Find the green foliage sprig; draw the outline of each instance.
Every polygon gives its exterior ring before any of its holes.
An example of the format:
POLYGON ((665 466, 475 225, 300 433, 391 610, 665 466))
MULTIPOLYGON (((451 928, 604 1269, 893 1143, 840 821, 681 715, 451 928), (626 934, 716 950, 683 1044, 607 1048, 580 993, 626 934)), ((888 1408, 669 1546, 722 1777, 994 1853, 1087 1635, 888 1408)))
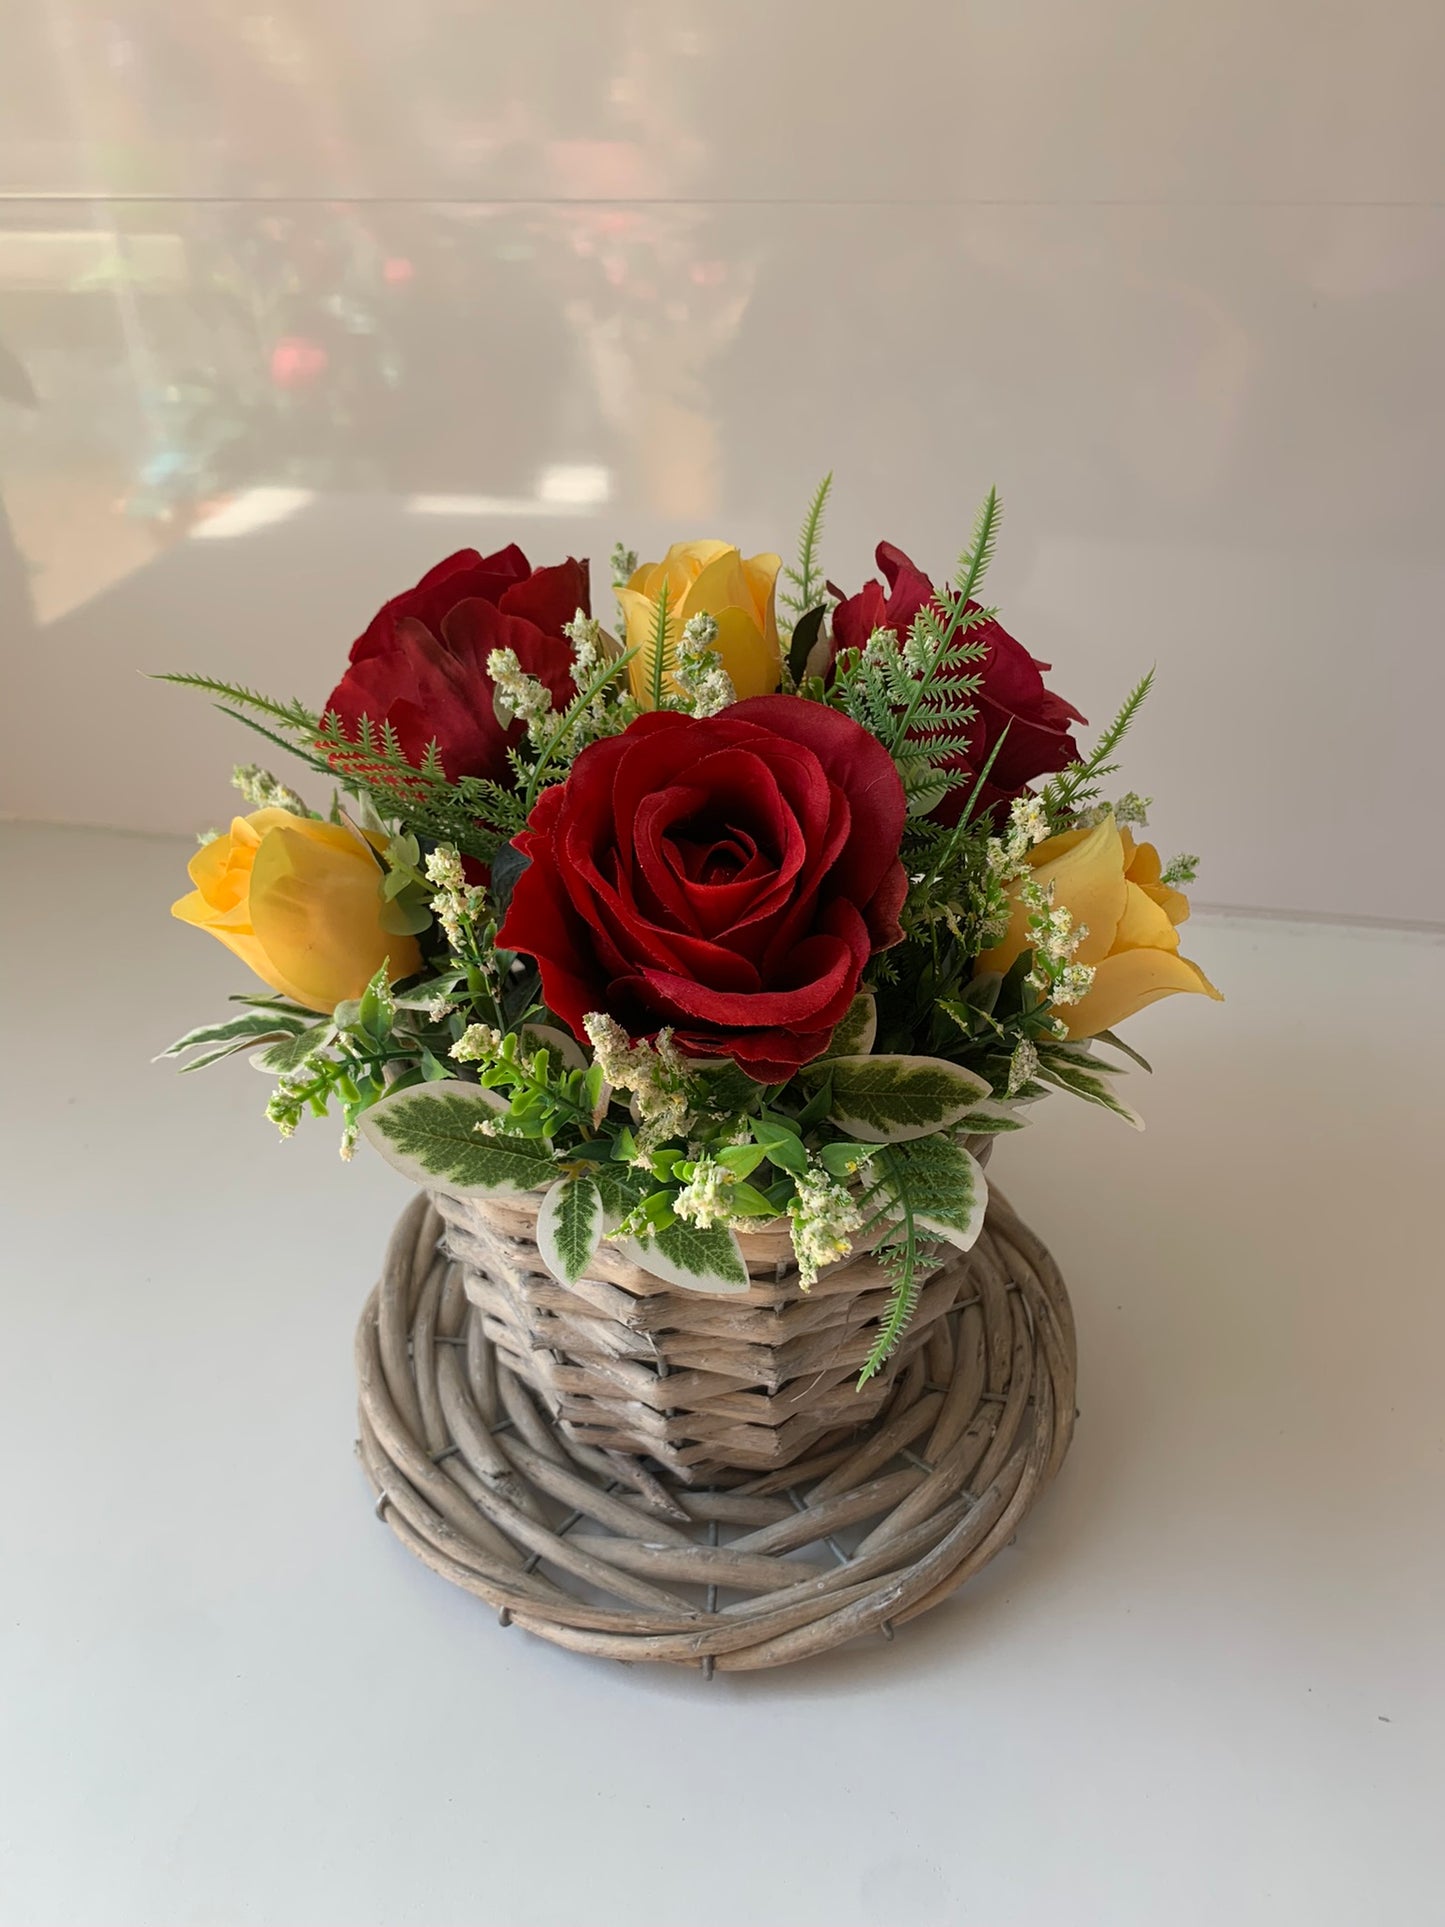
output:
POLYGON ((797 621, 826 600, 826 584, 816 556, 826 507, 833 483, 831 470, 821 480, 810 503, 800 534, 796 566, 785 564, 781 573, 790 586, 780 593, 779 600, 797 621))
POLYGON ((1041 794, 1051 827, 1062 830, 1071 827, 1075 819, 1099 800, 1105 780, 1120 767, 1112 758, 1152 689, 1155 671, 1151 668, 1129 694, 1089 755, 1069 765, 1049 780, 1041 794))

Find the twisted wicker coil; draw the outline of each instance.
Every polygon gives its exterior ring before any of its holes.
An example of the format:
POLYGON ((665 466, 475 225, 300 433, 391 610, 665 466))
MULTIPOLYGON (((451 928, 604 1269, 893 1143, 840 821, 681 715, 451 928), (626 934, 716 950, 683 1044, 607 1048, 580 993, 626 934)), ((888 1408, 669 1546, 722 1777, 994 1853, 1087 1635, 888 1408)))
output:
MULTIPOLYGON (((455 1200, 447 1200, 447 1222, 424 1194, 402 1216, 357 1333, 361 1455, 381 1516, 413 1554, 517 1625, 567 1648, 598 1656, 742 1671, 784 1664, 907 1621, 942 1601, 1005 1546, 1066 1455, 1074 1421, 1075 1343, 1069 1300, 1052 1258, 995 1189, 979 1244, 936 1274, 927 1289, 946 1296, 870 1411, 852 1411, 835 1394, 779 1447, 787 1464, 717 1456, 761 1446, 753 1431, 783 1433, 795 1411, 770 1427, 730 1418, 677 1466, 657 1446, 683 1450, 649 1419, 648 1443, 629 1452, 609 1442, 618 1426, 593 1412, 561 1418, 568 1383, 528 1368, 539 1354, 478 1290, 473 1252, 457 1260, 455 1200)), ((661 1340, 694 1307, 738 1307, 739 1300, 712 1300, 654 1292, 650 1336, 661 1340)), ((761 1397, 759 1372, 787 1376, 751 1351, 742 1396, 761 1397)), ((845 1322, 847 1346, 867 1339, 868 1326, 845 1322)), ((807 1353, 808 1329, 781 1338, 807 1353)), ((722 1394, 704 1386, 714 1417, 722 1394)))

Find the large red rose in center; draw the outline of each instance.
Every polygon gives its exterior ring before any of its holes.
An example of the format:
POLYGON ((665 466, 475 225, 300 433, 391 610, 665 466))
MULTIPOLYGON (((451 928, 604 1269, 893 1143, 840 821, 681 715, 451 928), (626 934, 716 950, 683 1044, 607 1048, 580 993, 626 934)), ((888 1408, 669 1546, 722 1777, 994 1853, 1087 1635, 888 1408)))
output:
POLYGON ((547 1006, 581 1039, 589 1012, 609 1013, 636 1038, 672 1025, 680 1048, 694 1055, 729 1055, 760 1081, 781 1081, 825 1049, 873 953, 896 942, 907 881, 898 856, 906 809, 900 778, 886 750, 851 719, 816 702, 780 695, 747 699, 708 719, 656 711, 581 752, 565 784, 544 791, 516 845, 531 861, 518 881, 497 943, 537 959, 547 1006))

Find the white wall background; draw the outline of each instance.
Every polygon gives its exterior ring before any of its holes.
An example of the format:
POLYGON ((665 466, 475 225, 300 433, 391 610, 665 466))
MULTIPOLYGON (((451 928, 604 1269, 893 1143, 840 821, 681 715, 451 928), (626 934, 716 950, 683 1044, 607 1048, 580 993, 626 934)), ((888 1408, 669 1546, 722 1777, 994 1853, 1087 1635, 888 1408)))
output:
POLYGON ((989 6, 945 0, 529 0, 527 5, 371 0, 37 0, 0 18, 0 627, 6 659, 0 802, 19 816, 188 832, 230 812, 225 773, 249 744, 192 698, 141 681, 139 669, 198 666, 320 702, 375 604, 462 542, 592 554, 603 597, 609 548, 704 533, 786 550, 817 473, 839 473, 826 557, 834 580, 855 585, 882 535, 944 568, 991 480, 1004 491, 1007 536, 990 593, 1063 690, 1100 723, 1144 665, 1159 663, 1159 690, 1133 741, 1127 781, 1157 795, 1159 840, 1205 856, 1200 895, 1219 903, 1405 919, 1445 917, 1434 784, 1442 708, 1445 266, 1445 13, 1435 0, 1026 0, 989 6))

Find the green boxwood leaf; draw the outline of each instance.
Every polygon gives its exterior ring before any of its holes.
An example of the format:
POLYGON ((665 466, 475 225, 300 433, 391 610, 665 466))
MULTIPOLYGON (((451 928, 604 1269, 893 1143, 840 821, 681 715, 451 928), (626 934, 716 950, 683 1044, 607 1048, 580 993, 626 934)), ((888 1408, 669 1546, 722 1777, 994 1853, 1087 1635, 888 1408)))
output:
POLYGON ((505 1196, 526 1194, 548 1186, 557 1178, 557 1165, 543 1142, 503 1135, 485 1136, 475 1129, 480 1122, 495 1121, 506 1102, 475 1084, 454 1081, 426 1084, 399 1093, 390 1091, 360 1118, 360 1130, 387 1161, 413 1181, 463 1195, 505 1196))
POLYGON ((818 1156, 828 1174, 839 1179, 846 1179, 876 1153, 877 1147, 875 1143, 857 1143, 845 1141, 837 1141, 821 1146, 818 1156))
POLYGON ((644 1243, 634 1239, 619 1240, 619 1248, 629 1260, 652 1275, 680 1289, 711 1295, 733 1294, 748 1289, 750 1280, 735 1233, 722 1227, 703 1229, 676 1219, 644 1243))
POLYGON ((770 1197, 747 1182, 738 1182, 727 1193, 730 1206, 737 1212, 752 1217, 770 1219, 778 1217, 778 1208, 770 1197))
MULTIPOLYGON (((920 1056, 884 1054, 830 1058, 825 1064, 833 1083, 832 1122, 856 1138, 868 1142, 896 1142, 934 1133, 951 1125, 992 1094, 990 1085, 978 1075, 942 1059, 920 1056)), ((824 1073, 824 1065, 806 1066, 800 1074, 805 1082, 824 1073)))
POLYGON ((801 1175, 807 1168, 807 1154, 798 1135, 770 1118, 763 1117, 752 1121, 754 1139, 762 1148, 771 1162, 780 1169, 801 1175))
POLYGON ((575 1285, 584 1275, 595 1254, 604 1226, 603 1202, 598 1185, 591 1176, 577 1175, 562 1177, 549 1188, 539 1209, 536 1238, 540 1255, 553 1274, 564 1284, 575 1285))
POLYGON ((751 1176, 767 1154, 760 1144, 749 1144, 726 1146, 715 1153, 716 1160, 741 1180, 751 1176))

